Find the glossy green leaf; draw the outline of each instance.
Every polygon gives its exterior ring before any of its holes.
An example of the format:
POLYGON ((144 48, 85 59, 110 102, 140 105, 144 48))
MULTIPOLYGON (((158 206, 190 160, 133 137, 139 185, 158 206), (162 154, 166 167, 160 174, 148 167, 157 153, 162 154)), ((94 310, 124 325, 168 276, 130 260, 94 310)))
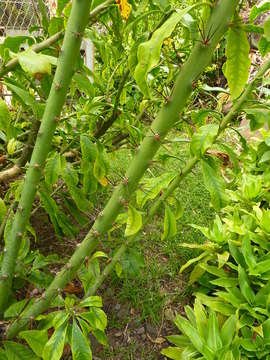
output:
POLYGON ((8 360, 27 360, 31 359, 32 360, 36 360, 41 359, 35 355, 30 349, 23 345, 12 341, 6 341, 4 342, 5 354, 8 360))
POLYGON ((102 307, 102 298, 99 296, 90 296, 80 302, 80 306, 85 307, 102 307))
POLYGON ((141 229, 142 225, 142 218, 141 213, 136 210, 133 206, 129 205, 128 210, 128 217, 127 224, 125 232, 125 235, 126 237, 131 236, 135 234, 141 229))
POLYGON ((165 209, 164 228, 164 229, 161 240, 162 239, 163 240, 169 238, 171 238, 175 236, 177 231, 176 220, 174 213, 172 211, 169 206, 166 206, 165 209))
POLYGON ((249 70, 251 62, 249 58, 249 52, 250 48, 246 33, 241 25, 229 27, 228 38, 227 36, 226 56, 227 58, 225 71, 224 73, 227 79, 231 94, 233 100, 239 97, 243 90, 247 82, 249 74, 249 70))
POLYGON ((184 9, 174 13, 153 33, 151 39, 139 45, 137 57, 138 57, 138 63, 135 69, 134 77, 140 89, 143 93, 145 97, 151 97, 150 92, 147 81, 147 76, 150 71, 159 63, 162 44, 165 39, 170 36, 178 22, 180 22, 182 18, 186 13, 192 9, 192 5, 184 9))
POLYGON ((45 181, 50 185, 54 185, 56 182, 58 178, 60 172, 61 166, 60 154, 56 153, 55 153, 47 160, 44 172, 45 174, 45 181))
POLYGON ((93 307, 87 312, 82 313, 81 312, 80 317, 86 320, 91 326, 92 327, 99 330, 104 331, 107 325, 107 317, 103 310, 93 307))
POLYGON ((270 160, 270 151, 266 151, 261 158, 259 162, 259 164, 266 163, 264 162, 269 162, 270 160))
POLYGON ((224 207, 226 203, 225 187, 225 183, 223 179, 217 171, 213 166, 213 162, 202 160, 202 162, 201 160, 204 183, 206 188, 209 192, 211 197, 211 201, 213 206, 217 211, 224 207))
POLYGON ((19 337, 25 340, 27 343, 37 356, 42 357, 43 350, 48 340, 48 337, 47 330, 27 330, 19 333, 19 337))
POLYGON ((86 338, 83 334, 75 319, 73 319, 72 334, 71 344, 72 358, 74 360, 92 360, 92 351, 91 351, 89 339, 86 338))
POLYGON ((209 124, 207 125, 201 126, 197 132, 192 136, 192 138, 190 146, 190 151, 193 156, 202 157, 209 148, 210 148, 214 141, 218 133, 219 126, 216 124, 209 124))
POLYGON ((43 360, 58 360, 61 358, 64 347, 67 329, 67 324, 65 321, 61 326, 56 329, 53 334, 49 340, 46 344, 43 351, 43 360))

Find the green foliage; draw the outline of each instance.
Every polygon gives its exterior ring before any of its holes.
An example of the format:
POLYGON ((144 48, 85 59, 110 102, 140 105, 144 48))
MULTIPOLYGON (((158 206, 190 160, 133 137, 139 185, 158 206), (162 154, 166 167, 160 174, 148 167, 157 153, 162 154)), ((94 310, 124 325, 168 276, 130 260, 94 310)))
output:
POLYGON ((147 83, 147 76, 150 71, 159 63, 160 57, 160 53, 163 41, 170 36, 173 31, 175 27, 181 20, 183 16, 189 12, 193 8, 190 6, 183 10, 180 10, 172 14, 167 21, 164 22, 152 35, 150 40, 139 45, 138 50, 138 63, 134 73, 134 77, 138 85, 146 98, 151 98, 149 87, 147 83))
POLYGON ((237 25, 230 28, 227 41, 226 54, 227 60, 225 64, 225 71, 224 73, 227 79, 231 94, 232 99, 236 99, 241 94, 248 79, 249 73, 249 69, 251 62, 249 58, 249 52, 250 48, 246 33, 241 26, 237 25))

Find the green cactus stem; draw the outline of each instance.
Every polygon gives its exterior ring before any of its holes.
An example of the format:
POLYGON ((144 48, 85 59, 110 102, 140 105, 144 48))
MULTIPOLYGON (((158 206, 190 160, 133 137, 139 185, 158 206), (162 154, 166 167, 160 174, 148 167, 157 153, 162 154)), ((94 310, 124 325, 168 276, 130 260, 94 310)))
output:
POLYGON ((111 198, 104 209, 102 216, 98 217, 93 226, 69 261, 69 268, 64 267, 52 282, 42 297, 26 311, 23 318, 17 320, 8 328, 7 337, 12 338, 23 328, 29 323, 31 317, 35 317, 49 307, 50 303, 57 294, 57 289, 64 287, 66 283, 73 278, 87 256, 95 249, 105 232, 110 229, 120 211, 128 202, 130 197, 136 189, 140 180, 148 167, 151 160, 157 152, 166 136, 171 129, 179 121, 179 115, 183 110, 186 104, 188 98, 192 90, 192 84, 199 76, 212 59, 212 55, 220 39, 224 34, 239 2, 238 0, 219 0, 216 5, 209 20, 208 29, 212 30, 214 34, 208 44, 204 44, 199 42, 195 45, 188 60, 181 70, 178 76, 169 101, 161 110, 152 124, 151 129, 144 139, 125 176, 128 180, 128 185, 121 183, 112 194, 111 198))
POLYGON ((22 237, 29 219, 30 213, 42 171, 44 167, 46 158, 51 147, 52 140, 56 126, 55 118, 59 117, 66 98, 67 93, 77 59, 79 56, 80 47, 83 33, 88 22, 90 9, 91 0, 73 0, 73 4, 71 14, 69 18, 63 44, 63 49, 59 58, 57 67, 50 93, 48 99, 31 159, 28 171, 27 171, 19 205, 22 211, 17 211, 15 215, 10 233, 6 242, 6 247, 1 270, 0 291, 0 314, 4 311, 8 303, 8 299, 11 292, 12 280, 22 237), (8 275, 8 278, 3 280, 3 275, 8 275))
MULTIPOLYGON (((184 178, 189 174, 199 161, 199 158, 194 157, 189 160, 185 166, 181 171, 174 179, 171 183, 163 193, 153 204, 150 209, 148 215, 144 221, 144 224, 148 224, 151 220, 156 214, 166 199, 171 196, 174 192, 180 185, 184 178)), ((239 112, 258 82, 263 76, 270 67, 270 58, 261 68, 258 72, 254 78, 252 82, 250 82, 240 98, 236 101, 233 107, 225 117, 220 125, 219 132, 217 137, 225 130, 230 123, 236 113, 239 112)), ((93 286, 87 291, 86 297, 89 296, 94 295, 104 281, 113 270, 116 264, 121 258, 127 249, 129 247, 137 241, 139 241, 139 236, 137 234, 127 239, 118 249, 115 253, 110 263, 106 266, 101 274, 97 277, 95 282, 93 286)))

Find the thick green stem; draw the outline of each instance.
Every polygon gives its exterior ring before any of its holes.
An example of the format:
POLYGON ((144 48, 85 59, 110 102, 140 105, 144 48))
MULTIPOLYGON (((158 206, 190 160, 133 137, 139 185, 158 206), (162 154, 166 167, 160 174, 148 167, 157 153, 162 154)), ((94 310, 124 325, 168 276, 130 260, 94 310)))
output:
POLYGON ((55 278, 49 287, 40 299, 28 309, 23 318, 17 320, 8 329, 8 338, 12 338, 23 328, 29 323, 31 317, 35 317, 43 311, 47 309, 51 301, 58 294, 58 289, 62 289, 68 281, 73 278, 87 255, 88 257, 98 244, 101 237, 111 226, 122 208, 128 204, 129 199, 136 189, 141 178, 150 164, 150 162, 158 150, 169 131, 179 119, 179 114, 183 111, 187 100, 192 90, 192 82, 196 80, 212 59, 212 54, 222 36, 226 30, 238 3, 238 0, 220 0, 213 10, 208 26, 214 34, 208 44, 204 45, 200 42, 196 44, 189 58, 186 63, 182 68, 178 76, 169 102, 163 107, 154 121, 148 134, 143 141, 126 174, 125 179, 116 189, 101 215, 99 216, 94 225, 66 265, 55 278))
MULTIPOLYGON (((195 166, 199 160, 199 158, 193 157, 187 163, 184 168, 173 180, 168 187, 158 199, 154 203, 151 207, 149 213, 144 222, 145 225, 150 222, 152 218, 158 211, 164 201, 173 194, 173 193, 179 186, 182 181, 191 171, 195 166)), ((244 92, 236 102, 230 111, 224 118, 220 125, 218 137, 227 127, 230 123, 234 116, 242 107, 255 87, 256 83, 266 72, 270 67, 270 58, 262 67, 258 72, 252 82, 250 82, 244 92)), ((114 255, 110 263, 106 266, 101 274, 97 278, 93 286, 87 291, 86 297, 89 296, 94 295, 108 275, 112 272, 116 264, 127 249, 130 246, 139 239, 139 235, 134 235, 126 240, 119 248, 114 255)))
POLYGON ((7 305, 10 294, 15 265, 22 238, 23 238, 26 226, 28 222, 32 206, 42 171, 44 167, 46 158, 51 147, 51 143, 60 114, 66 98, 67 93, 77 59, 79 55, 81 41, 84 30, 88 22, 91 0, 73 0, 73 4, 71 14, 69 18, 65 34, 62 52, 58 60, 58 64, 39 131, 29 167, 27 172, 23 189, 10 234, 6 242, 6 247, 2 265, 0 283, 0 312, 4 311, 7 305))

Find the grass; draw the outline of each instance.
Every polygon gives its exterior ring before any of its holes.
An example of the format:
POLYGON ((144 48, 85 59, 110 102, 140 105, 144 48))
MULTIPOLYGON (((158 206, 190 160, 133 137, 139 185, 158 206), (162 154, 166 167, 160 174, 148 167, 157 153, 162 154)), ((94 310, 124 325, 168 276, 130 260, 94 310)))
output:
MULTIPOLYGON (((177 235, 171 239, 160 240, 163 231, 164 208, 143 231, 140 242, 136 244, 136 252, 144 257, 144 267, 139 266, 134 274, 125 274, 119 279, 115 273, 107 280, 103 294, 105 303, 111 303, 115 299, 123 311, 120 317, 115 316, 115 309, 109 309, 109 331, 123 330, 132 321, 135 329, 148 323, 159 326, 166 309, 180 310, 189 301, 192 290, 186 286, 186 275, 179 274, 179 268, 189 259, 194 256, 194 250, 182 248, 180 244, 184 242, 193 243, 203 242, 203 237, 200 232, 191 227, 190 222, 199 225, 207 225, 211 221, 213 212, 209 204, 210 198, 208 193, 204 186, 199 166, 186 177, 174 195, 181 201, 185 209, 183 216, 177 223, 177 235)), ((104 350, 102 359, 158 359, 159 350, 147 352, 147 356, 142 352, 147 351, 143 345, 135 351, 133 345, 131 343, 124 345, 114 344, 110 350, 104 350), (119 350, 121 355, 118 357, 119 350)), ((119 161, 114 161, 113 174, 123 174, 125 166, 129 160, 127 151, 119 151, 119 161)), ((187 147, 182 148, 180 152, 175 145, 168 149, 182 159, 181 164, 187 159, 187 147)), ((169 160, 166 164, 167 168, 176 172, 180 170, 178 160, 169 160)), ((112 246, 115 247, 115 243, 123 241, 116 236, 121 232, 115 234, 112 246)), ((161 154, 165 152, 162 148, 161 154)), ((158 175, 158 169, 155 174, 158 175)))

